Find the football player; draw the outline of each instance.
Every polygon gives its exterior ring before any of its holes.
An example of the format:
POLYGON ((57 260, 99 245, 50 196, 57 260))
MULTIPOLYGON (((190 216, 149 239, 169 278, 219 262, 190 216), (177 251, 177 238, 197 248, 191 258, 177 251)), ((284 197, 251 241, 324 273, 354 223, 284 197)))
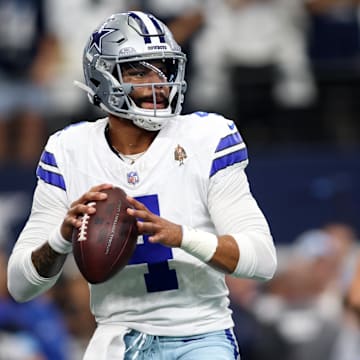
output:
POLYGON ((234 333, 225 275, 266 280, 272 278, 276 268, 276 252, 267 221, 250 191, 245 169, 248 162, 246 146, 234 122, 219 115, 202 112, 180 115, 186 84, 184 80, 186 58, 167 27, 153 15, 140 12, 113 14, 93 32, 84 50, 83 61, 85 84, 77 84, 87 92, 90 102, 104 110, 107 116, 94 122, 84 122, 70 126, 50 136, 37 168, 38 183, 35 191, 31 214, 11 254, 8 269, 8 290, 17 301, 27 301, 48 290, 60 277, 66 256, 72 251, 71 236, 74 227, 81 227, 81 215, 94 213, 96 209, 86 203, 105 200, 106 195, 102 190, 117 186, 125 190, 133 207, 127 213, 141 220, 137 224, 140 234, 136 250, 127 266, 106 282, 90 286, 91 308, 98 325, 84 356, 85 360, 134 359, 193 359, 202 360, 239 359, 239 352, 234 333))

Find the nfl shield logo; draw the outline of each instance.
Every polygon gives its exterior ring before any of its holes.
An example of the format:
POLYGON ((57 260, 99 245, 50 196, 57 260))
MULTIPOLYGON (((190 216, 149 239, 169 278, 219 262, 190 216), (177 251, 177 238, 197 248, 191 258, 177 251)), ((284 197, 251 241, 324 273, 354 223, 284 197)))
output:
POLYGON ((139 181, 139 177, 136 171, 132 171, 127 174, 127 179, 128 183, 134 185, 138 183, 139 181))

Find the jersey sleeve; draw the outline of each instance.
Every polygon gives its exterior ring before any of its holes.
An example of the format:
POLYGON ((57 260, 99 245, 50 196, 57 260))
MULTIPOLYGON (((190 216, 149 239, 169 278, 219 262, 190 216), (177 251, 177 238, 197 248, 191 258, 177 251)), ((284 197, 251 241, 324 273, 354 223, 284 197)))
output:
POLYGON ((34 193, 31 211, 29 218, 24 228, 20 234, 9 258, 8 273, 8 288, 13 297, 19 301, 27 301, 48 290, 57 280, 61 272, 51 278, 43 278, 37 272, 31 260, 31 255, 34 250, 39 247, 47 241, 51 233, 56 230, 63 220, 67 210, 67 199, 64 178, 57 158, 58 150, 58 137, 53 135, 49 140, 41 156, 37 170, 38 182, 34 193))
POLYGON ((235 126, 232 130, 230 121, 230 133, 221 136, 215 151, 211 167, 208 194, 208 206, 210 214, 218 235, 232 235, 237 242, 240 252, 240 260, 233 276, 263 279, 269 279, 273 276, 276 266, 276 254, 272 236, 267 220, 251 192, 245 169, 248 164, 248 158, 246 146, 235 126))

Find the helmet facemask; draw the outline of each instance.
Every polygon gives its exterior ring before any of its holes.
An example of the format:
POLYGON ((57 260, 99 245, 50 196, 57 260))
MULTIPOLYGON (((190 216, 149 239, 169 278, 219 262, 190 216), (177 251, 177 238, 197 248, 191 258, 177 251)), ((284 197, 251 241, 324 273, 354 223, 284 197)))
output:
POLYGON ((184 71, 184 67, 179 64, 180 60, 173 58, 164 58, 160 59, 149 59, 129 62, 121 61, 116 62, 112 75, 119 88, 109 95, 109 102, 115 111, 115 115, 130 119, 138 126, 142 127, 148 130, 158 130, 167 119, 180 113, 185 89, 184 81, 179 81, 178 78, 183 79, 183 74, 179 73, 184 71), (146 95, 138 97, 134 94, 138 92, 145 92, 146 95), (145 80, 150 78, 155 80, 150 82, 144 81, 140 78, 143 76, 145 80), (129 80, 130 77, 133 81, 129 80))

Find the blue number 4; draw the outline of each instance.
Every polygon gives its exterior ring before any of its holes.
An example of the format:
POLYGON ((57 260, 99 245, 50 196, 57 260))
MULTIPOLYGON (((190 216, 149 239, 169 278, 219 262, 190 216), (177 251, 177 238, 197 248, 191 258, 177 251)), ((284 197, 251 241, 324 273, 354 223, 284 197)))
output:
MULTIPOLYGON (((147 263, 149 272, 144 274, 146 286, 148 292, 157 292, 178 289, 178 282, 176 272, 175 270, 169 268, 168 260, 173 259, 172 249, 159 244, 152 244, 148 242, 148 235, 143 235, 143 244, 138 244, 136 249, 132 257, 129 262, 129 264, 140 264, 147 263)), ((157 195, 147 195, 149 196, 136 197, 136 199, 142 203, 151 211, 157 215, 160 215, 159 203, 157 195)))

